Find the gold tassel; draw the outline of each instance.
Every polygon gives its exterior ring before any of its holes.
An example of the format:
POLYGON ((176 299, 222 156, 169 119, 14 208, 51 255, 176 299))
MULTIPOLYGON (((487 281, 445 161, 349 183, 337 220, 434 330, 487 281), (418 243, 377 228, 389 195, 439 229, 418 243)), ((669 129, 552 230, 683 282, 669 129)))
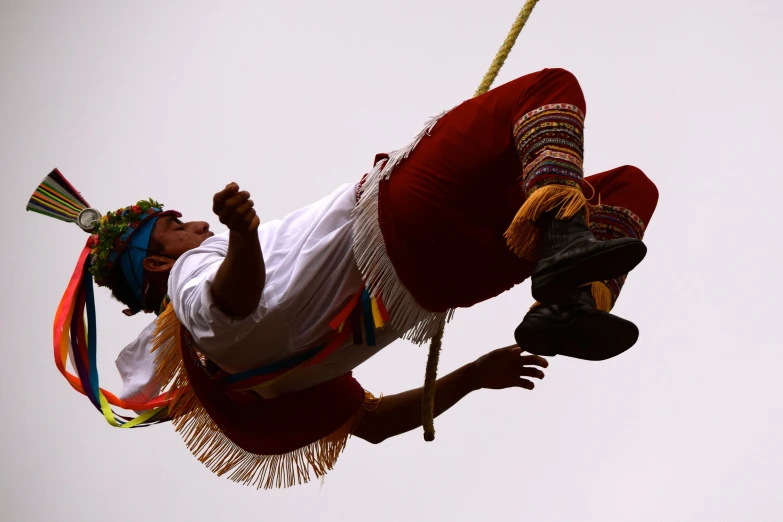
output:
POLYGON ((182 360, 180 324, 170 303, 165 311, 158 317, 152 352, 157 352, 156 363, 156 376, 166 386, 170 386, 174 393, 167 409, 175 429, 182 437, 187 447, 198 460, 219 476, 227 475, 231 481, 266 489, 288 487, 309 482, 311 470, 318 479, 332 469, 346 445, 347 440, 358 425, 365 411, 375 409, 382 400, 365 391, 364 405, 336 431, 321 439, 299 449, 280 455, 262 455, 249 452, 239 447, 222 432, 203 407, 189 384, 182 360))
POLYGON ((542 214, 560 207, 556 219, 567 219, 573 217, 579 210, 584 209, 587 214, 586 199, 580 188, 562 185, 546 185, 535 190, 527 199, 516 215, 504 236, 510 249, 521 258, 532 259, 535 254, 535 248, 537 240, 537 228, 535 223, 542 214))
POLYGON ((593 282, 591 285, 591 293, 596 304, 596 308, 605 312, 610 312, 613 307, 613 296, 607 285, 602 282, 593 282))
POLYGON ((428 355, 422 401, 422 422, 424 430, 424 437, 425 441, 433 441, 435 437, 434 420, 434 407, 437 378, 437 370, 445 324, 442 320, 439 326, 436 335, 432 338, 428 355))

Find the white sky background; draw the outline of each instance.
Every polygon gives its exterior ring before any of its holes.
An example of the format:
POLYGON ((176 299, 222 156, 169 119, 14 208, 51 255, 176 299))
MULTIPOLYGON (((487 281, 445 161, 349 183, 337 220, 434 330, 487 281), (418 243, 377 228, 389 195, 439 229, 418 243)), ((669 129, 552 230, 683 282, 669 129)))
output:
MULTIPOLYGON (((783 440, 780 320, 780 153, 783 136, 781 3, 713 1, 541 0, 497 83, 546 67, 565 67, 579 77, 587 100, 586 171, 593 174, 625 163, 639 166, 659 185, 661 201, 647 233, 648 259, 631 275, 615 312, 638 323, 643 336, 632 351, 602 364, 555 358, 537 390, 482 391, 469 397, 436 421, 437 441, 425 444, 419 430, 374 446, 354 438, 321 489, 317 482, 284 491, 259 492, 216 477, 193 458, 169 426, 127 431, 114 429, 58 375, 52 360, 51 321, 86 236, 76 228, 23 210, 35 186, 55 166, 103 212, 150 196, 223 230, 210 212, 212 194, 232 180, 251 191, 262 219, 278 218, 368 171, 375 154, 405 145, 427 118, 471 96, 523 2, 446 0, 247 2, 42 2, 1 0, 0 5, 0 165, 4 238, 0 384, 3 521, 253 520, 384 521, 455 520, 604 521, 782 521, 783 440)), ((513 340, 513 331, 531 303, 527 283, 493 300, 459 312, 445 335, 441 375, 513 340)), ((399 341, 355 371, 368 390, 390 394, 421 385, 427 349, 399 341)), ((120 391, 113 358, 150 317, 127 319, 105 290, 99 292, 99 351, 102 386, 120 391)))

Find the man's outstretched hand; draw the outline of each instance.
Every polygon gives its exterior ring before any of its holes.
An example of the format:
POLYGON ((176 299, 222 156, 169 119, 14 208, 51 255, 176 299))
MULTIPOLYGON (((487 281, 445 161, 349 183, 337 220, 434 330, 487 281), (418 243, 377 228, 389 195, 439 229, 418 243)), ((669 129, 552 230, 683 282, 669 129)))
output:
POLYGON ((220 222, 227 226, 232 231, 241 234, 245 234, 256 231, 261 223, 256 213, 253 202, 248 191, 239 191, 239 186, 232 182, 219 192, 214 195, 213 202, 213 211, 219 218, 220 222))
MULTIPOLYGON (((515 345, 493 351, 437 380, 434 415, 439 415, 450 408, 468 394, 479 389, 502 389, 516 387, 532 390, 534 385, 530 378, 542 379, 544 374, 538 367, 545 368, 549 365, 544 358, 534 355, 522 355, 522 349, 515 345)), ((423 394, 423 389, 419 388, 394 395, 385 396, 376 409, 366 411, 353 434, 372 443, 379 443, 386 439, 406 432, 421 426, 421 413, 423 394)))
POLYGON ((476 360, 473 364, 473 370, 476 388, 493 389, 502 389, 514 387, 519 387, 531 390, 536 386, 529 378, 544 379, 544 372, 535 367, 548 368, 548 361, 540 356, 532 355, 522 355, 522 350, 517 344, 507 347, 498 349, 488 353, 476 360))

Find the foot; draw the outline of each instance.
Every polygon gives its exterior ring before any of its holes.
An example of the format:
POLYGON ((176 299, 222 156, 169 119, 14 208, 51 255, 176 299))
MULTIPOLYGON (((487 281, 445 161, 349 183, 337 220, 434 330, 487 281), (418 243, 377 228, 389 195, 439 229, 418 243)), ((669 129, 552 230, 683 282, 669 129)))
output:
POLYGON ((563 304, 538 306, 529 311, 515 332, 515 339, 522 349, 535 355, 546 356, 562 355, 585 360, 598 361, 605 360, 616 356, 631 348, 637 341, 639 334, 638 328, 631 322, 597 309, 589 287, 578 290, 576 299, 563 304))
POLYGON ((564 220, 554 219, 555 210, 541 216, 539 222, 542 238, 542 252, 532 274, 532 295, 539 302, 545 304, 555 304, 574 299, 575 293, 580 286, 595 281, 608 280, 628 273, 643 260, 646 254, 646 247, 642 241, 632 238, 624 238, 602 241, 595 238, 586 223, 584 212, 580 211, 570 219, 564 220))

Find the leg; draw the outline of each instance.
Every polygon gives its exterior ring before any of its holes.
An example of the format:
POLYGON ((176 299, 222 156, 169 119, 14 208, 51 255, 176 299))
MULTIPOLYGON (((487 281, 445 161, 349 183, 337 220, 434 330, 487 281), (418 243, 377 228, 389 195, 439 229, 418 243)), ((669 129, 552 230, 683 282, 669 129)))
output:
POLYGON ((549 104, 526 114, 515 123, 514 133, 522 169, 522 188, 526 199, 505 235, 513 251, 521 257, 536 259, 536 266, 533 273, 532 292, 535 299, 547 304, 559 304, 571 299, 579 286, 595 280, 615 278, 629 271, 643 259, 647 249, 638 238, 625 237, 609 238, 602 242, 596 240, 587 225, 586 218, 588 211, 584 189, 588 186, 582 176, 583 138, 583 115, 578 106, 563 104, 549 104))
MULTIPOLYGON (((514 334, 518 342, 529 351, 541 355, 552 355, 561 354, 589 360, 603 360, 616 356, 634 345, 638 337, 638 330, 633 323, 609 314, 628 274, 622 274, 608 280, 592 282, 579 290, 574 300, 553 305, 535 305, 514 334)), ((603 241, 614 241, 626 238, 640 240, 657 204, 658 194, 656 187, 640 170, 628 165, 587 178, 588 183, 596 190, 590 199, 590 228, 596 239, 603 241)))
POLYGON ((421 307, 434 312, 469 306, 497 295, 522 281, 531 274, 535 261, 529 256, 518 256, 508 248, 525 229, 525 223, 518 222, 517 233, 508 233, 509 225, 525 206, 534 184, 566 186, 566 195, 578 191, 581 195, 581 119, 586 107, 582 91, 573 75, 561 69, 548 69, 519 78, 460 105, 441 119, 429 136, 422 140, 410 156, 395 168, 390 178, 380 183, 378 217, 387 253, 397 275, 421 307), (528 115, 546 106, 553 106, 546 115, 563 124, 562 132, 537 134, 538 142, 524 141, 524 126, 517 124, 528 115), (523 179, 521 155, 535 157, 542 151, 569 152, 574 163, 556 158, 555 164, 539 163, 540 168, 523 179))
MULTIPOLYGON (((653 182, 638 168, 630 166, 624 166, 586 178, 595 191, 589 202, 592 206, 590 214, 590 229, 598 240, 609 240, 627 237, 641 240, 657 205, 658 191, 653 182)), ((599 309, 609 312, 617 299, 628 274, 622 274, 617 277, 594 284, 593 293, 599 309), (602 293, 607 297, 601 298, 602 293)))

